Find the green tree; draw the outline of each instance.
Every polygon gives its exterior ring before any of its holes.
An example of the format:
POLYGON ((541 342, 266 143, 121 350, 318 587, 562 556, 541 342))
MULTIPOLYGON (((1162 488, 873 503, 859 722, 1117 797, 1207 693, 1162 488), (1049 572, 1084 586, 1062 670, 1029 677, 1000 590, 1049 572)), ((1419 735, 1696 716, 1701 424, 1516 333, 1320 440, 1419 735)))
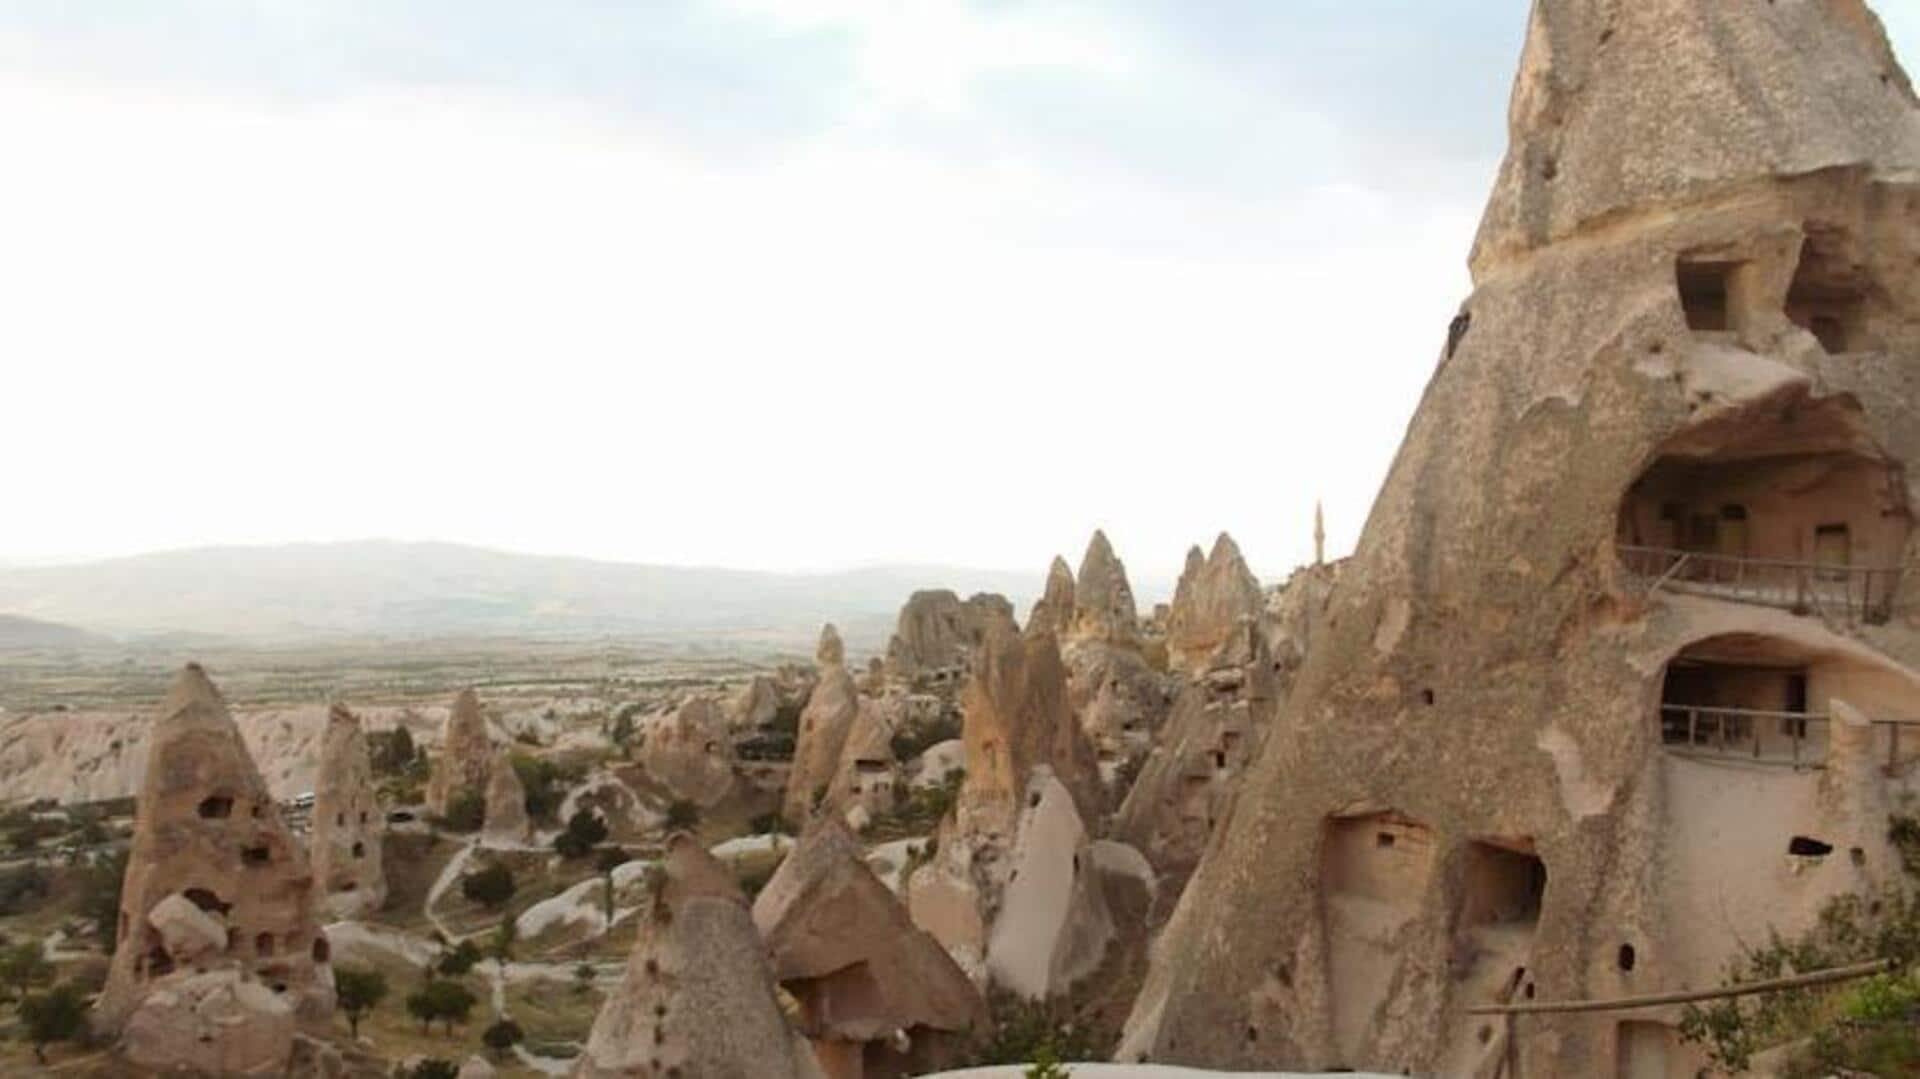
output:
POLYGON ((458 1079, 459 1067, 450 1061, 437 1058, 429 1058, 418 1061, 407 1074, 406 1079, 458 1079))
POLYGON ((517 941, 517 924, 513 915, 505 915, 489 938, 488 955, 501 964, 511 961, 513 949, 517 941))
POLYGON ((575 993, 584 994, 591 988, 597 972, 591 963, 583 961, 574 968, 575 993))
POLYGON ((468 785, 459 789, 450 796, 443 819, 445 826, 452 831, 466 833, 477 831, 484 823, 485 813, 485 799, 483 790, 468 785))
POLYGON ((388 994, 388 986, 384 975, 376 970, 342 967, 336 969, 335 976, 337 1005, 349 1021, 351 1035, 357 1039, 359 1021, 388 994))
POLYGON ((489 909, 498 909, 511 899, 518 887, 511 869, 503 863, 493 863, 463 878, 461 885, 463 896, 489 909))
POLYGON ((0 952, 0 981, 14 996, 23 993, 31 986, 50 982, 55 972, 52 964, 45 958, 41 942, 34 940, 28 940, 9 946, 0 952))
POLYGON ((451 977, 458 977, 466 975, 482 957, 480 950, 471 940, 461 940, 459 944, 442 955, 434 970, 440 974, 451 977))
POLYGON ((77 1039, 85 1031, 87 1003, 83 992, 73 983, 63 983, 45 992, 33 994, 24 997, 18 1008, 19 1017, 33 1046, 36 1059, 46 1065, 45 1046, 53 1042, 77 1039))
POLYGON ((465 1023, 478 999, 473 992, 460 982, 443 979, 434 979, 406 998, 405 1005, 408 1012, 422 1023, 423 1034, 434 1020, 446 1023, 446 1032, 451 1036, 453 1025, 465 1023))
POLYGON ((93 926, 104 951, 110 953, 116 948, 118 919, 122 888, 127 868, 127 852, 121 851, 107 857, 97 859, 78 874, 75 891, 76 911, 93 926))
POLYGON ((590 810, 582 809, 575 812, 568 821, 565 829, 554 841, 555 850, 564 858, 572 860, 584 857, 608 837, 609 831, 604 821, 590 810))
POLYGON ((510 1019, 502 1018, 488 1026, 482 1034, 482 1042, 498 1057, 502 1057, 515 1045, 523 1040, 524 1034, 520 1027, 510 1019))

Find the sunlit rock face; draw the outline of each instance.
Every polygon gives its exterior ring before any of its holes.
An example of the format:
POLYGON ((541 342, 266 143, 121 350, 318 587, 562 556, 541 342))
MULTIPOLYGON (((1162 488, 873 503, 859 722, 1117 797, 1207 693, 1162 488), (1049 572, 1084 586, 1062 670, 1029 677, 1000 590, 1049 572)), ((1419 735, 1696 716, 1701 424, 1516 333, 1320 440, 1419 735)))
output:
POLYGON ((331 707, 315 787, 311 841, 314 877, 329 914, 336 918, 348 918, 379 910, 387 893, 381 853, 385 821, 379 802, 366 740, 359 718, 343 706, 331 707))
MULTIPOLYGON (((1872 13, 1858 0, 1727 4, 1674 0, 1536 2, 1510 112, 1511 144, 1472 253, 1475 288, 1450 327, 1435 327, 1435 371, 1353 556, 1340 570, 1273 730, 1158 943, 1119 1056, 1225 1067, 1345 1067, 1420 1074, 1476 1074, 1507 1050, 1500 1031, 1464 1014, 1467 1006, 1513 998, 1596 999, 1715 984, 1744 940, 1803 932, 1829 898, 1898 871, 1874 814, 1889 780, 1856 768, 1862 728, 1843 716, 1912 714, 1916 634, 1913 562, 1911 465, 1920 453, 1920 270, 1920 111, 1872 13), (1821 772, 1717 762, 1694 728, 1728 706, 1764 713, 1758 722, 1726 721, 1727 742, 1764 761, 1798 749, 1826 760, 1821 772)), ((1529 1016, 1520 1048, 1523 1074, 1625 1074, 1626 1063, 1687 1075, 1699 1065, 1659 1011, 1624 1025, 1616 1015, 1529 1016)))
POLYGON ((199 665, 188 665, 174 680, 156 719, 121 899, 117 948, 93 1018, 96 1031, 119 1038, 128 1057, 148 1068, 224 1072, 285 1066, 296 1018, 324 1018, 333 1007, 330 947, 317 926, 315 881, 306 850, 287 829, 218 691, 199 665))

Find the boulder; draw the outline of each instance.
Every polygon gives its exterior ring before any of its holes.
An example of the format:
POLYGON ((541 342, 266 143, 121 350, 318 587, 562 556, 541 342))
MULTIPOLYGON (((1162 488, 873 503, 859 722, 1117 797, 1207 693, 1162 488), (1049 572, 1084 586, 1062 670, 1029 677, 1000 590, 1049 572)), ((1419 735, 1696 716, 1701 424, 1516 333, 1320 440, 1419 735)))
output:
POLYGON ((296 1023, 293 1007, 272 989, 232 968, 201 973, 180 972, 155 979, 125 1022, 120 1049, 130 1064, 164 1074, 184 1073, 229 1076, 281 1076, 293 1051, 296 1023))

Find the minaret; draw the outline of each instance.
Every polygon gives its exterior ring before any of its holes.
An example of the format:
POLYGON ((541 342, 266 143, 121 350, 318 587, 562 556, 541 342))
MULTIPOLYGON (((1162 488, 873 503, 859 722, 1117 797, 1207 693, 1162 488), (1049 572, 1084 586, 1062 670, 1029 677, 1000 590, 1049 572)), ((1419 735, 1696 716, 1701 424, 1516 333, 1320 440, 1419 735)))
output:
POLYGON ((1323 509, 1320 501, 1316 500, 1314 523, 1314 548, 1315 552, 1314 565, 1319 566, 1324 565, 1325 561, 1324 549, 1325 545, 1325 535, 1323 509))

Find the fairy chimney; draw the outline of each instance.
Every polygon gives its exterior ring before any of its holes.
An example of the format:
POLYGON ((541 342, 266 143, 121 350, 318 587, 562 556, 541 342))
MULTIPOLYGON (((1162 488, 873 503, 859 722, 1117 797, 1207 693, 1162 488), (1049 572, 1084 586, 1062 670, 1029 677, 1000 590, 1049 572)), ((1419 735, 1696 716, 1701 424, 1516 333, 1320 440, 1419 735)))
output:
POLYGON ((378 910, 385 900, 387 890, 383 867, 382 848, 385 823, 374 781, 367 743, 359 717, 342 705, 331 706, 323 739, 312 814, 313 873, 329 913, 335 918, 352 918, 378 910))

